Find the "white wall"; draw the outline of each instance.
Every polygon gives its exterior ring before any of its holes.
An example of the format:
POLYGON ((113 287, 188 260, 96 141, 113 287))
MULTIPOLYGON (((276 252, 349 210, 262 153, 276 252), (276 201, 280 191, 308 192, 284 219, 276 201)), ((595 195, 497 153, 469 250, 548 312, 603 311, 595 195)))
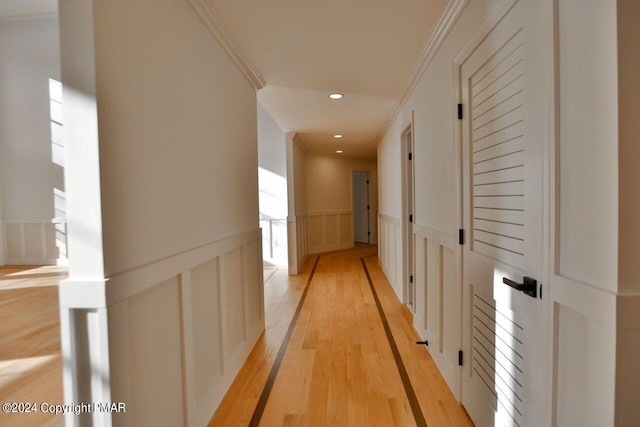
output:
MULTIPOLYGON (((310 253, 316 253, 353 247, 353 181, 352 172, 357 171, 371 173, 371 193, 377 195, 377 172, 375 162, 357 160, 335 156, 321 156, 308 154, 306 158, 306 182, 308 229, 308 244, 310 253)), ((377 212, 377 196, 371 200, 371 212, 377 212)), ((377 226, 375 222, 371 225, 372 239, 376 239, 377 226)))
POLYGON ((259 193, 260 221, 263 237, 263 258, 268 263, 282 266, 287 265, 287 220, 288 208, 286 162, 286 134, 258 101, 257 106, 258 156, 258 171, 259 193))
POLYGON ((306 164, 307 152, 295 136, 292 137, 293 149, 293 179, 292 183, 294 190, 294 196, 293 203, 289 205, 293 207, 295 215, 305 215, 307 212, 307 202, 308 198, 307 193, 307 177, 306 164))
POLYGON ((307 239, 307 219, 306 168, 306 159, 307 153, 296 137, 295 133, 291 132, 286 135, 287 186, 288 188, 288 214, 287 221, 288 225, 289 271, 290 274, 297 274, 301 268, 308 254, 307 239))
MULTIPOLYGON (((638 370, 632 360, 640 348, 637 324, 638 302, 638 229, 640 176, 638 172, 638 133, 638 17, 637 2, 624 0, 596 2, 558 0, 558 58, 555 62, 552 39, 553 13, 552 3, 541 3, 546 25, 540 30, 546 44, 546 72, 549 85, 543 126, 549 134, 550 145, 545 148, 546 175, 540 185, 546 193, 544 207, 545 270, 543 303, 547 304, 548 346, 537 354, 549 368, 547 374, 549 413, 543 416, 546 424, 614 425, 614 410, 618 425, 630 425, 637 420, 637 386, 638 370)), ((455 394, 460 389, 458 377, 448 361, 460 342, 459 302, 452 287, 457 287, 461 267, 457 242, 459 185, 456 174, 457 119, 453 61, 490 10, 501 1, 475 1, 469 2, 427 68, 400 113, 378 145, 378 166, 380 185, 380 261, 398 296, 402 298, 401 189, 400 135, 413 110, 415 119, 416 263, 417 311, 413 320, 422 337, 440 339, 439 348, 429 350, 455 394), (430 332, 427 324, 435 325, 442 335, 430 332), (451 301, 441 300, 442 291, 450 293, 451 301), (424 296, 429 303, 437 305, 419 307, 424 296)))
POLYGON ((307 211, 312 212, 334 210, 348 210, 352 208, 352 172, 357 171, 377 174, 376 162, 358 160, 336 156, 324 156, 309 154, 306 159, 307 179, 307 211))
MULTIPOLYGON (((81 247, 81 239, 96 236, 88 249, 105 264, 102 277, 98 268, 88 271, 74 264, 75 252, 71 252, 70 279, 60 286, 64 337, 72 343, 64 348, 66 401, 101 400, 127 402, 127 413, 113 416, 115 425, 164 424, 206 425, 264 328, 262 284, 261 238, 258 228, 258 172, 256 92, 186 2, 159 0, 94 2, 90 0, 72 0, 61 5, 63 81, 78 97, 64 107, 70 111, 97 100, 97 134, 82 147, 72 143, 82 140, 83 132, 71 135, 68 160, 75 187, 69 189, 69 210, 72 248, 81 247), (99 180, 80 185, 76 171, 81 169, 83 147, 99 147, 99 180), (102 224, 95 218, 77 216, 80 205, 74 197, 84 194, 101 198, 91 206, 97 207, 102 224), (92 228, 82 229, 84 219, 92 228)), ((70 415, 67 422, 85 422, 70 415)))
POLYGON ((549 287, 549 295, 553 308, 552 329, 557 345, 553 346, 551 355, 557 375, 552 381, 554 395, 552 420, 559 425, 577 422, 584 425, 613 425, 615 403, 616 323, 615 293, 618 287, 618 216, 619 204, 618 179, 618 90, 616 0, 586 3, 572 0, 559 0, 558 5, 558 44, 557 81, 558 99, 555 105, 558 116, 554 155, 555 170, 551 174, 554 183, 553 200, 556 211, 552 213, 552 228, 549 287))
POLYGON ((0 218, 4 223, 0 228, 0 264, 40 264, 55 263, 58 258, 66 256, 64 221, 64 190, 61 131, 58 100, 50 91, 50 79, 60 81, 60 59, 58 21, 56 17, 49 18, 0 20, 0 148, 0 218))
POLYGON ((96 68, 101 146, 102 189, 103 209, 104 228, 115 232, 105 233, 106 274, 111 274, 256 227, 258 219, 256 121, 255 91, 224 55, 222 49, 214 42, 186 3, 142 1, 133 6, 127 0, 96 4, 96 68), (200 56, 197 67, 189 63, 200 56))
POLYGON ((574 279, 613 291, 617 289, 617 224, 618 212, 617 177, 618 149, 617 52, 615 48, 617 36, 615 0, 599 2, 585 6, 580 2, 561 0, 559 4, 559 118, 559 164, 560 168, 559 213, 559 274, 574 279), (575 108, 589 104, 595 100, 594 108, 575 108))
MULTIPOLYGON (((282 177, 286 178, 286 133, 282 130, 264 107, 258 101, 257 106, 258 153, 258 157, 259 167, 265 168, 274 173, 282 177)), ((285 203, 283 211, 282 206, 278 205, 278 213, 286 215, 286 210, 287 206, 285 203)))

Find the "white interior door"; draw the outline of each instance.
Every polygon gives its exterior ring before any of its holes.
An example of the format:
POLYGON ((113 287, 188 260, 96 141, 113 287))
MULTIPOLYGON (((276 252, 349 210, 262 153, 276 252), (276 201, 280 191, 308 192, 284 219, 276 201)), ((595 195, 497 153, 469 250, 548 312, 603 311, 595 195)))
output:
POLYGON ((370 208, 369 195, 369 174, 365 172, 353 172, 353 209, 354 231, 354 241, 361 243, 370 243, 369 239, 370 233, 369 212, 370 208))
POLYGON ((529 283, 523 277, 542 278, 542 188, 541 75, 537 61, 541 47, 534 34, 526 32, 535 25, 527 10, 533 2, 514 1, 514 5, 479 43, 461 66, 461 93, 463 105, 462 146, 463 168, 463 220, 467 236, 463 251, 463 344, 464 358, 462 392, 462 403, 477 426, 543 426, 545 350, 542 335, 544 329, 544 307, 540 298, 540 283, 529 283), (509 286, 505 281, 514 286, 527 284, 531 289, 527 293, 509 286))
POLYGON ((413 125, 412 122, 402 135, 402 165, 403 181, 402 185, 403 189, 403 214, 404 218, 403 225, 403 247, 404 269, 403 275, 404 287, 404 301, 413 312, 415 312, 415 286, 414 277, 415 273, 414 268, 415 241, 413 228, 414 218, 414 176, 413 147, 414 143, 413 138, 413 125))

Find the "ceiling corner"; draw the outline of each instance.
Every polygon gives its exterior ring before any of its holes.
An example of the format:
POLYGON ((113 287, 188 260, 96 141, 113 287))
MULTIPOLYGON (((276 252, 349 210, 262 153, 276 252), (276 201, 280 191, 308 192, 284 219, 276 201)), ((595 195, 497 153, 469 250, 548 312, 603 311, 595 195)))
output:
POLYGON ((230 58, 257 92, 266 85, 265 79, 257 68, 235 40, 230 32, 210 2, 206 0, 186 0, 195 13, 200 18, 212 35, 225 51, 230 58))
POLYGON ((450 31, 453 27, 467 4, 470 0, 449 0, 438 19, 430 35, 422 49, 418 58, 411 71, 392 111, 375 139, 376 145, 380 142, 400 113, 431 62, 450 31))

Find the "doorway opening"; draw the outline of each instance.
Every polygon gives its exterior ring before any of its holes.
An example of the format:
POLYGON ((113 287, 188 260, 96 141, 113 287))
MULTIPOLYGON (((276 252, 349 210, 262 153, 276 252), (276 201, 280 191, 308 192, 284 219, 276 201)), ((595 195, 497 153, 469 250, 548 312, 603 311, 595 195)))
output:
POLYGON ((404 129, 401 135, 402 153, 402 161, 401 165, 402 173, 402 242, 403 266, 403 301, 415 313, 414 252, 414 234, 413 230, 414 216, 414 175, 413 156, 414 146, 413 117, 404 129))

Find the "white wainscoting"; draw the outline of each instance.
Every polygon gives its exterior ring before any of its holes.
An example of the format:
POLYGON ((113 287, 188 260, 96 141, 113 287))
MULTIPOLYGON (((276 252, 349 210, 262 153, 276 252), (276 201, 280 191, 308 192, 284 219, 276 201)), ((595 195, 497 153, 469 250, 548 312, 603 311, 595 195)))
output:
POLYGON ((67 257, 67 246, 66 239, 67 231, 66 219, 59 219, 8 220, 2 222, 3 231, 4 259, 4 265, 46 265, 65 264, 67 257))
POLYGON ((295 275, 299 272, 308 255, 307 240, 307 216, 303 214, 287 218, 287 231, 289 266, 289 274, 295 275))
POLYGON ((401 226, 400 219, 379 212, 378 217, 378 227, 379 245, 378 249, 379 262, 384 273, 401 302, 403 298, 401 274, 402 257, 401 226))
MULTIPOLYGON (((569 279, 552 273, 549 289, 552 306, 551 337, 549 344, 553 351, 552 357, 553 365, 550 372, 554 374, 552 380, 552 421, 555 426, 572 425, 597 426, 613 425, 616 394, 615 380, 616 372, 616 295, 603 289, 569 279)), ((637 354, 635 354, 633 363, 637 363, 637 354)), ((545 298, 545 287, 543 283, 543 298, 545 298)))
POLYGON ((337 211, 329 211, 310 213, 307 214, 307 246, 310 254, 318 253, 342 249, 349 248, 354 246, 353 235, 353 216, 351 210, 339 210, 337 211))
MULTIPOLYGON (((264 330, 264 319, 261 232, 257 229, 218 241, 115 275, 102 284, 78 283, 71 280, 62 283, 60 297, 64 320, 76 312, 103 311, 106 304, 108 323, 108 364, 94 353, 76 355, 81 360, 91 359, 106 372, 109 383, 111 401, 127 402, 127 413, 113 416, 114 425, 178 425, 199 426, 207 424, 257 341, 264 330)), ((88 375, 78 367, 76 375, 88 375)), ((76 333, 84 327, 75 325, 76 333)), ((63 335, 70 333, 63 328, 63 335)))
POLYGON ((414 326, 421 338, 427 340, 429 352, 456 398, 460 400, 461 370, 458 364, 458 352, 461 348, 461 282, 459 274, 459 262, 461 254, 456 236, 414 223, 415 261, 415 311, 413 315, 414 326))

